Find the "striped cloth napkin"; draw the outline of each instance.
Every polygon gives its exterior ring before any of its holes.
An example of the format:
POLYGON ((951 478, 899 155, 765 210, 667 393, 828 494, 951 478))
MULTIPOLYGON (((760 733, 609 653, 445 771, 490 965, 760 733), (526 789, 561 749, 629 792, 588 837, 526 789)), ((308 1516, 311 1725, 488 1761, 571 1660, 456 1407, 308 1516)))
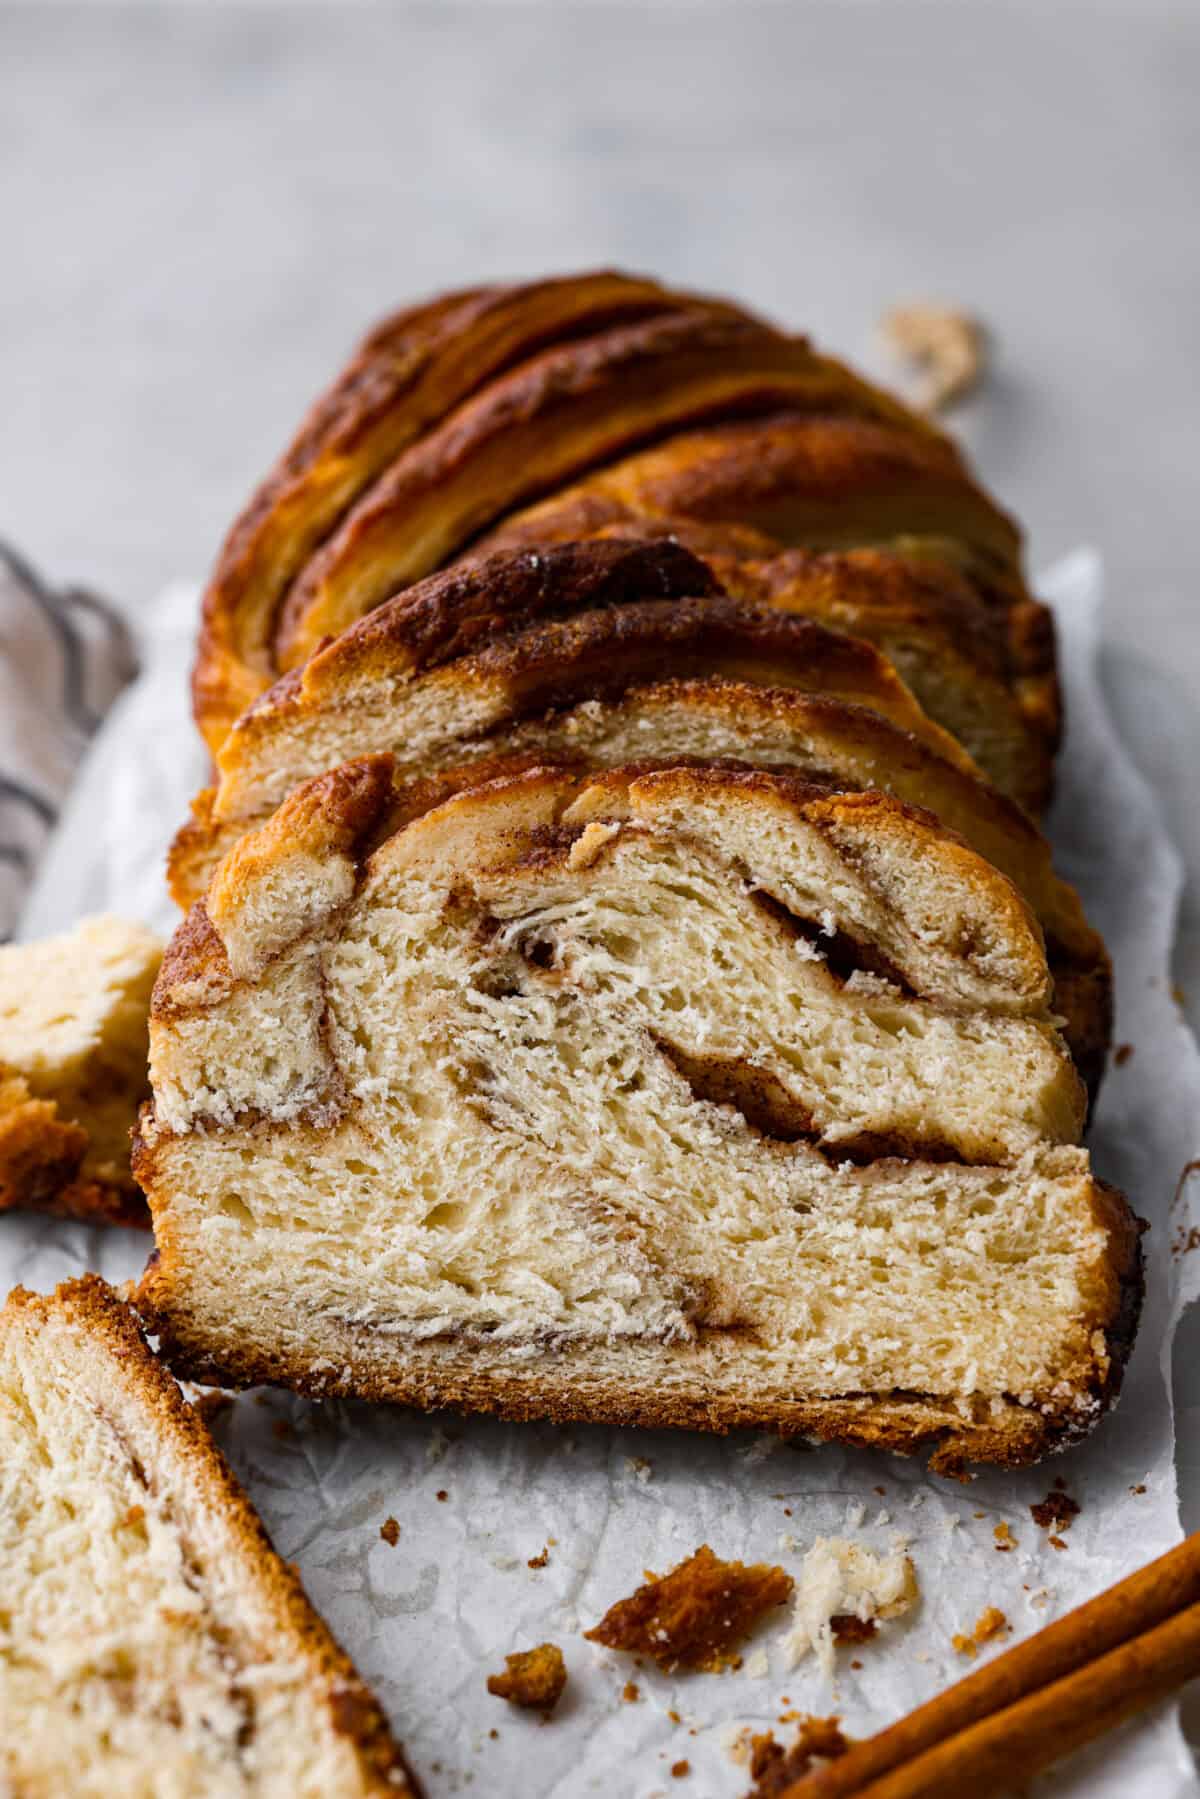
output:
POLYGON ((50 589, 17 553, 0 544, 0 942, 12 936, 23 899, 53 829, 80 758, 111 704, 138 671, 132 636, 118 614, 91 594, 76 588, 50 589))

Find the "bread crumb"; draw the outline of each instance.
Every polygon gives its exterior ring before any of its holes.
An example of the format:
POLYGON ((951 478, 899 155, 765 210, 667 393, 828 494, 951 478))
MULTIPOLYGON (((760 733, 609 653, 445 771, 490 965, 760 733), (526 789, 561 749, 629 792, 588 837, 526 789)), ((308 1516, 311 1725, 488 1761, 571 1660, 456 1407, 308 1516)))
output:
POLYGON ((686 1759, 680 1759, 671 1765, 670 1772, 672 1777, 676 1779, 684 1778, 690 1775, 691 1770, 689 1761, 686 1759))
POLYGON ((678 1666, 715 1672, 741 1664, 733 1650, 766 1612, 786 1601, 794 1584, 782 1568, 762 1564, 750 1566, 721 1560, 704 1544, 693 1555, 662 1578, 648 1573, 646 1583, 625 1599, 616 1602, 597 1625, 583 1634, 588 1639, 613 1649, 648 1655, 666 1671, 678 1666))
POLYGON ((549 1562, 549 1543, 539 1553, 527 1559, 527 1566, 531 1569, 541 1569, 547 1566, 549 1562))
POLYGON ((1002 1521, 993 1528, 994 1548, 999 1552, 1009 1552, 1018 1545, 1016 1540, 1007 1521, 1002 1521))
POLYGON ((785 1751, 770 1731, 753 1735, 750 1744, 750 1774, 755 1783, 747 1799, 774 1799, 819 1764, 835 1760, 848 1751, 850 1743, 841 1730, 839 1717, 820 1718, 808 1716, 799 1721, 795 1743, 785 1751))
POLYGON ((592 821, 588 823, 570 848, 567 859, 568 867, 573 870, 587 869, 593 864, 607 843, 620 833, 621 825, 615 822, 592 821))
POLYGON ((394 1516, 389 1516, 380 1527, 380 1538, 390 1546, 394 1547, 398 1541, 400 1534, 400 1526, 394 1516))
POLYGON ((818 1538, 805 1556, 802 1572, 796 1587, 794 1621, 785 1643, 792 1667, 809 1652, 814 1651, 828 1679, 834 1672, 835 1619, 840 1621, 844 1634, 869 1623, 873 1628, 853 1637, 843 1634, 841 1641, 861 1641, 874 1634, 875 1621, 898 1616, 912 1608, 918 1593, 915 1571, 908 1556, 898 1551, 877 1555, 844 1538, 818 1538))
POLYGON ((874 1618, 860 1618, 853 1613, 835 1614, 829 1621, 835 1644, 856 1644, 871 1640, 877 1633, 877 1626, 874 1618))
POLYGON ((1134 1045, 1130 1043, 1122 1043, 1116 1047, 1113 1053, 1113 1061, 1115 1066, 1122 1067, 1131 1059, 1134 1053, 1134 1045))
POLYGON ((637 1703, 640 1699, 640 1689, 634 1681, 627 1681, 622 1690, 621 1698, 626 1703, 637 1703))
POLYGON ((1147 1487, 1145 1483, 1137 1483, 1129 1488, 1131 1494, 1137 1496, 1143 1495, 1147 1492, 1147 1487))
POLYGON ((444 1489, 439 1489, 435 1496, 438 1502, 446 1502, 449 1497, 448 1491, 444 1489))
POLYGON ((1073 1520, 1081 1511, 1080 1503, 1066 1492, 1058 1488, 1049 1490, 1044 1500, 1030 1505, 1030 1512, 1035 1522, 1042 1528, 1054 1529, 1061 1533, 1069 1529, 1073 1520))
POLYGON ((952 1638, 952 1645, 957 1653, 973 1659, 979 1648, 1002 1632, 1008 1633, 1009 1627, 1005 1613, 993 1606, 989 1606, 980 1614, 970 1634, 955 1634, 952 1638))
POLYGON ((653 1471, 652 1464, 645 1457, 624 1457, 623 1462, 624 1469, 642 1484, 646 1484, 651 1479, 653 1471))
POLYGON ((986 372, 987 342, 983 326, 967 312, 942 304, 922 301, 893 308, 880 322, 879 335, 894 358, 909 365, 914 373, 913 396, 916 404, 929 411, 944 411, 978 387, 986 372))
POLYGON ((555 1644, 545 1643, 530 1650, 506 1655, 506 1668, 503 1673, 489 1676, 486 1683, 488 1692, 522 1708, 539 1709, 548 1715, 554 1709, 566 1684, 567 1674, 561 1650, 555 1644))

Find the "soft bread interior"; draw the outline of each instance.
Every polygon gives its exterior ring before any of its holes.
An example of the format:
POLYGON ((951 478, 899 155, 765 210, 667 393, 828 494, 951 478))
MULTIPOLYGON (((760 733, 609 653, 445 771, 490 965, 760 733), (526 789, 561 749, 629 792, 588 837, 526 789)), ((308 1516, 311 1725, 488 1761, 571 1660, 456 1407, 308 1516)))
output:
MULTIPOLYGON (((306 935, 247 979, 235 975, 222 936, 254 967, 246 920, 277 946, 280 890, 267 917, 230 881, 214 921, 198 912, 161 986, 153 1037, 155 1105, 138 1155, 162 1251, 141 1296, 173 1355, 230 1372, 427 1401, 449 1387, 468 1402, 581 1416, 630 1415, 680 1422, 759 1421, 869 1435, 857 1414, 908 1393, 929 1435, 997 1429, 1000 1460, 1092 1415, 1115 1366, 1103 1327, 1117 1315, 1125 1244, 1078 1148, 1080 1087, 1045 1008, 1046 970, 1034 922, 1009 883, 927 820, 877 795, 827 796, 769 776, 682 770, 595 782, 538 774, 468 793, 382 841, 349 902, 333 898, 322 930, 305 895, 306 935)), ((278 816, 266 830, 286 853, 278 816)))
POLYGON ((64 1288, 55 1302, 18 1292, 0 1317, 0 1621, 0 1786, 27 1799, 112 1799, 210 1799, 316 1799, 384 1792, 410 1793, 397 1761, 395 1785, 367 1769, 351 1737, 335 1727, 336 1707, 369 1704, 358 1682, 341 1677, 324 1631, 309 1614, 315 1646, 296 1629, 286 1579, 199 1426, 99 1281, 64 1288))
POLYGON ((129 1135, 136 1110, 146 1091, 147 1021, 151 992, 162 956, 162 941, 138 924, 107 915, 87 919, 70 933, 32 943, 0 947, 0 1063, 21 1076, 35 1099, 55 1103, 60 1119, 82 1127, 88 1138, 82 1176, 129 1188, 129 1135))

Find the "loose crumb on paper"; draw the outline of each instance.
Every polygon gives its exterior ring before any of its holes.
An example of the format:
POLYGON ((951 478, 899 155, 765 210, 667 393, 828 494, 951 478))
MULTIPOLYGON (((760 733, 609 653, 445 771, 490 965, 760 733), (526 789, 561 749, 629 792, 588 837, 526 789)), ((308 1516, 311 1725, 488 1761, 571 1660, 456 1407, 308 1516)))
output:
POLYGON ((1061 1534, 1066 1532, 1081 1509, 1079 1502, 1060 1486, 1056 1484, 1041 1502, 1031 1504, 1030 1511, 1035 1522, 1041 1527, 1061 1534))
POLYGON ((1014 1536, 1008 1523, 1002 1520, 993 1529, 994 1545, 997 1552, 1011 1552, 1017 1545, 1018 1540, 1014 1536))
POLYGON ((567 1674, 561 1650, 554 1644, 544 1643, 530 1650, 506 1655, 504 1672, 488 1676, 487 1692, 521 1708, 539 1709, 548 1715, 554 1709, 565 1687, 567 1674))
POLYGON ((988 1606, 980 1615, 969 1633, 954 1634, 951 1644, 957 1653, 972 1660, 977 1653, 978 1649, 1001 1634, 1008 1634, 1010 1628, 1005 1613, 995 1606, 988 1606))
POLYGON ((613 1604, 600 1622, 583 1635, 607 1648, 649 1656, 667 1671, 677 1666, 713 1672, 742 1665, 735 1649, 767 1612, 784 1603, 793 1590, 792 1578, 780 1567, 721 1561, 706 1544, 701 1546, 692 1556, 662 1577, 647 1573, 646 1582, 631 1595, 613 1604))
POLYGON ((795 1591, 793 1623, 784 1644, 792 1668, 809 1652, 814 1652, 827 1678, 833 1679, 837 1641, 863 1642, 875 1634, 877 1621, 899 1616, 911 1609, 918 1595, 916 1576, 910 1557, 898 1550, 878 1555, 844 1538, 818 1538, 807 1553, 795 1591))
POLYGON ((749 1770, 755 1785, 745 1799, 775 1799, 791 1784, 821 1765, 834 1760, 845 1754, 851 1745, 840 1728, 840 1719, 836 1716, 825 1718, 809 1716, 800 1719, 795 1742, 787 1749, 777 1743, 771 1731, 752 1735, 750 1739, 749 1770))
POLYGON ((400 1525, 394 1516, 389 1516, 380 1527, 379 1533, 382 1540, 390 1547, 396 1546, 400 1535, 400 1525))

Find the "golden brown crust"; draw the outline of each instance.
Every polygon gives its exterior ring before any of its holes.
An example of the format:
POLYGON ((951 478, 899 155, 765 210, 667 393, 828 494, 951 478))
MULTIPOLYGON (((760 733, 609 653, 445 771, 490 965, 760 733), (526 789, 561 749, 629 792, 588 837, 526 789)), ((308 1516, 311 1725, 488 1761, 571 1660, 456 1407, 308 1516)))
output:
POLYGON ((812 351, 806 343, 701 304, 670 316, 608 331, 561 349, 549 350, 484 389, 404 454, 362 499, 293 586, 281 612, 275 640, 275 664, 285 670, 304 660, 324 635, 338 632, 398 590, 436 569, 503 513, 629 449, 705 419, 770 412, 789 406, 809 411, 847 411, 892 419, 896 435, 929 436, 929 465, 957 467, 957 455, 945 440, 886 397, 812 351))
POLYGON ((134 1392, 160 1439, 167 1440, 185 1463, 206 1508, 223 1519, 248 1582, 255 1587, 279 1635, 311 1671, 314 1685, 313 1704, 326 1706, 333 1728, 355 1746, 368 1792, 419 1799, 419 1791, 375 1699, 307 1599, 296 1571, 277 1556, 259 1519, 196 1410, 185 1403, 176 1384, 149 1349, 134 1315, 99 1277, 90 1274, 59 1286, 49 1297, 14 1288, 0 1314, 0 1327, 16 1328, 31 1317, 43 1326, 57 1315, 117 1366, 119 1380, 134 1392))
MULTIPOLYGON (((784 416, 688 432, 599 471, 538 505, 505 520, 477 545, 477 553, 618 534, 670 531, 709 563, 731 593, 807 612, 870 638, 894 654, 919 633, 903 666, 911 681, 924 660, 943 685, 961 664, 958 681, 1013 747, 989 772, 1035 813, 1046 804, 1060 725, 1052 620, 1023 587, 1019 534, 961 468, 945 462, 936 445, 867 418, 784 416)), ((939 717, 931 686, 927 708, 939 717)))
POLYGON ((685 432, 606 468, 499 528, 481 543, 480 550, 526 542, 540 511, 551 517, 582 498, 608 512, 607 523, 632 515, 645 520, 676 516, 712 526, 732 523, 784 547, 837 547, 906 538, 938 537, 959 545, 1003 576, 1012 574, 1019 564, 1020 536, 1014 524, 972 480, 944 437, 913 432, 909 421, 865 414, 862 407, 834 406, 826 414, 811 408, 685 432))
MULTIPOLYGON (((673 540, 643 538, 631 542, 603 541, 559 544, 540 550, 467 559, 417 584, 376 609, 316 653, 301 667, 275 684, 250 713, 270 712, 282 696, 311 704, 325 693, 333 698, 376 670, 390 678, 422 673, 481 650, 533 623, 650 600, 718 597, 724 591, 708 565, 673 540)), ((237 755, 232 748, 218 758, 219 768, 237 755)))
MULTIPOLYGON (((364 1360, 331 1373, 317 1373, 300 1357, 227 1354, 215 1360, 180 1301, 167 1250, 146 1268, 135 1301, 172 1369, 181 1377, 237 1388, 271 1383, 318 1397, 354 1397, 371 1401, 488 1414, 514 1421, 597 1422, 632 1428, 684 1428, 723 1434, 742 1427, 905 1454, 928 1453, 931 1471, 956 1476, 976 1462, 1016 1468, 1029 1465, 1085 1437, 1119 1392, 1142 1294, 1141 1256, 1119 1273, 1122 1300, 1116 1319, 1108 1321, 1098 1311, 1089 1326, 1110 1338, 1089 1366, 1071 1370, 1083 1398, 1025 1406, 1015 1397, 965 1410, 933 1394, 872 1393, 822 1401, 780 1400, 765 1416, 762 1400, 715 1390, 699 1371, 691 1389, 663 1377, 657 1392, 616 1382, 600 1383, 572 1365, 571 1349, 557 1347, 552 1367, 492 1365, 477 1345, 458 1359, 430 1345, 406 1345, 404 1365, 373 1373, 364 1360)), ((140 1176, 150 1192, 154 1184, 154 1150, 143 1143, 137 1154, 140 1176)), ((662 1348, 662 1376, 694 1352, 662 1348)))
POLYGON ((291 580, 364 489, 402 450, 482 384, 525 356, 573 336, 677 308, 688 302, 651 281, 602 270, 594 274, 518 285, 461 290, 398 313, 373 330, 336 382, 316 403, 277 467, 260 486, 228 534, 205 596, 204 623, 192 690, 197 720, 214 750, 231 722, 274 672, 269 640, 276 610, 291 580))

